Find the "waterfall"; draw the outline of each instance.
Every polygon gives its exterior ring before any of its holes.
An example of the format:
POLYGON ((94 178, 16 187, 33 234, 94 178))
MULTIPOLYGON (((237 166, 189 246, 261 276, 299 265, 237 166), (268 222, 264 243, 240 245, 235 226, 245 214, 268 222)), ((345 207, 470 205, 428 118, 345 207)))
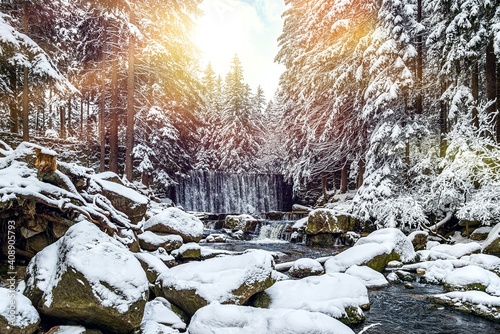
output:
POLYGON ((175 202, 186 210, 191 211, 219 213, 237 213, 258 214, 271 211, 288 211, 291 201, 291 187, 284 182, 282 174, 241 174, 207 171, 191 171, 188 178, 182 180, 175 186, 174 191, 175 202))
POLYGON ((265 239, 280 240, 287 240, 286 233, 286 228, 288 224, 288 222, 278 221, 273 221, 261 226, 258 237, 257 239, 261 240, 265 239))

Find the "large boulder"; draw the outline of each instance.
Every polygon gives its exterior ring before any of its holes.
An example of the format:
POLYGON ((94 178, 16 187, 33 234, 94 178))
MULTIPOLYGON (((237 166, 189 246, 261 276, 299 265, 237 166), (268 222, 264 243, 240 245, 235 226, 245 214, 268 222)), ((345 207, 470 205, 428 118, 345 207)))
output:
POLYGON ((210 259, 200 262, 192 262, 174 267, 160 275, 156 283, 157 289, 161 289, 166 299, 178 306, 191 316, 199 309, 215 301, 226 304, 243 304, 253 295, 271 286, 274 282, 273 272, 274 268, 274 261, 271 255, 264 251, 253 251, 241 255, 233 256, 226 256, 210 259))
POLYGON ((319 312, 340 320, 345 323, 359 323, 365 318, 362 309, 369 307, 369 302, 367 289, 361 281, 350 275, 339 273, 337 274, 307 277, 299 280, 289 280, 276 282, 273 286, 254 297, 253 306, 275 309, 287 308, 315 312, 319 312))
POLYGON ((0 328, 2 334, 32 334, 38 329, 38 325, 40 322, 40 317, 30 300, 17 291, 3 288, 0 288, 0 328))
POLYGON ((148 231, 166 234, 173 234, 181 236, 185 243, 192 242, 199 242, 203 236, 203 224, 201 220, 195 216, 187 213, 175 207, 170 207, 147 220, 144 225, 144 229, 148 231))
POLYGON ((324 269, 322 265, 316 260, 308 258, 302 258, 293 262, 293 263, 288 272, 290 276, 298 278, 303 278, 309 276, 319 275, 324 274, 324 269))
POLYGON ((223 333, 254 334, 258 333, 275 334, 291 333, 310 334, 353 334, 354 332, 348 327, 337 320, 323 314, 316 312, 310 312, 302 310, 280 309, 265 309, 233 305, 223 305, 216 303, 212 303, 196 312, 190 323, 188 330, 189 334, 216 334, 223 333))
POLYGON ((78 324, 100 329, 109 333, 129 333, 140 325, 145 305, 148 298, 148 281, 139 261, 135 257, 124 245, 104 233, 95 225, 86 220, 71 227, 63 237, 37 254, 30 262, 27 270, 26 287, 24 293, 41 313, 62 323, 78 324))
POLYGON ((334 210, 330 209, 317 209, 309 213, 305 230, 307 237, 308 243, 324 246, 330 246, 335 245, 337 238, 349 231, 353 231, 359 229, 357 222, 354 218, 346 214, 341 214, 334 210))
POLYGON ((500 297, 500 277, 490 271, 475 265, 468 265, 454 270, 445 277, 444 282, 445 288, 449 291, 472 291, 470 290, 482 291, 500 297))
POLYGON ((381 244, 370 243, 352 247, 338 254, 325 262, 324 266, 327 274, 333 273, 344 272, 352 266, 356 265, 361 266, 367 266, 377 271, 382 272, 390 261, 396 260, 400 260, 399 255, 393 250, 388 249, 387 247, 381 244))
POLYGON ((500 223, 499 223, 494 226, 494 227, 489 233, 487 238, 482 245, 482 253, 498 256, 500 257, 500 223))
MULTIPOLYGON (((186 328, 186 323, 179 316, 174 310, 173 306, 165 299, 161 297, 159 297, 147 303, 145 309, 144 314, 141 325, 141 333, 149 332, 149 329, 157 327, 161 328, 164 326, 168 327, 167 332, 174 330, 180 330, 184 331, 186 328)), ((163 331, 153 331, 150 333, 160 333, 163 331)))
POLYGON ((156 233, 150 231, 146 231, 138 235, 138 238, 140 246, 143 250, 151 251, 155 251, 160 247, 164 248, 167 252, 171 252, 171 251, 179 248, 183 245, 183 241, 182 237, 178 235, 172 234, 165 235, 156 233))
POLYGON ((122 212, 130 219, 131 223, 136 224, 143 219, 147 211, 148 199, 136 191, 121 184, 103 179, 97 176, 94 176, 91 183, 93 191, 96 191, 104 196, 110 201, 114 208, 122 212))
POLYGON ((424 250, 426 249, 426 247, 428 239, 428 232, 424 231, 413 231, 408 237, 408 238, 412 243, 415 251, 424 250))
POLYGON ((396 253, 400 261, 405 262, 410 262, 414 260, 416 255, 413 245, 410 239, 400 230, 396 228, 386 228, 375 231, 371 233, 367 236, 360 239, 355 243, 355 246, 366 244, 380 244, 385 246, 388 250, 396 253))

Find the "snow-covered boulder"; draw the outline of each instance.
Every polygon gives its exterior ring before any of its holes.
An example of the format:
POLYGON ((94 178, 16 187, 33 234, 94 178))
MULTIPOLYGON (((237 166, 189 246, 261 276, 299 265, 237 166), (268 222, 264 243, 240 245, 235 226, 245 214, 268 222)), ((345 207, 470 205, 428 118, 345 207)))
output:
POLYGON ((0 328, 2 334, 29 334, 33 333, 38 329, 38 325, 40 322, 40 316, 29 299, 18 292, 9 290, 4 288, 0 288, 0 328), (13 311, 15 312, 11 314, 11 301, 15 302, 13 311))
POLYGON ((245 232, 254 232, 259 223, 259 221, 255 218, 250 215, 246 214, 240 215, 230 215, 226 216, 224 223, 224 227, 233 230, 242 230, 245 232))
POLYGON ((196 243, 192 242, 190 243, 184 244, 178 249, 171 252, 171 255, 175 257, 177 259, 181 261, 200 260, 201 258, 201 246, 196 243))
POLYGON ((476 265, 482 267, 482 268, 488 270, 493 271, 499 275, 500 277, 500 258, 496 256, 487 254, 474 254, 469 257, 469 260, 470 264, 476 265))
POLYGON ((409 262, 415 260, 415 251, 412 243, 410 239, 404 235, 402 231, 396 228, 386 228, 375 231, 371 233, 366 237, 361 238, 356 242, 355 246, 372 243, 379 244, 386 246, 390 252, 395 252, 398 256, 400 261, 405 262, 409 262))
POLYGON ((499 223, 494 226, 494 228, 489 232, 488 236, 484 242, 482 248, 482 253, 498 256, 500 257, 500 223, 499 223))
POLYGON ((149 253, 133 253, 134 255, 139 261, 141 265, 147 276, 149 282, 154 284, 159 275, 168 269, 167 265, 163 261, 157 257, 149 253))
POLYGON ((456 291, 443 294, 434 295, 429 298, 432 302, 445 305, 470 313, 496 321, 500 321, 500 297, 496 296, 492 296, 482 291, 456 291))
POLYGON ((463 260, 458 260, 438 260, 405 265, 400 269, 414 272, 421 273, 423 280, 429 283, 438 284, 443 283, 446 277, 450 275, 451 272, 457 268, 461 268, 467 266, 470 262, 463 260))
POLYGON ((220 257, 206 260, 201 262, 191 262, 174 267, 160 275, 156 283, 157 288, 161 289, 167 300, 184 310, 187 314, 192 315, 199 309, 214 301, 233 304, 242 304, 255 294, 271 286, 274 282, 273 274, 274 266, 274 258, 266 251, 253 251, 241 255, 220 257))
POLYGON ((277 282, 271 287, 254 297, 253 306, 275 309, 286 308, 315 312, 319 312, 340 320, 345 323, 358 323, 364 319, 364 315, 362 309, 369 307, 369 301, 367 288, 360 280, 353 276, 341 273, 330 275, 312 276, 298 280, 290 280, 277 282))
POLYGON ((145 309, 144 314, 141 325, 142 332, 144 333, 146 328, 159 327, 151 323, 159 324, 170 328, 171 329, 180 330, 184 331, 186 328, 186 323, 172 310, 172 306, 165 298, 159 297, 147 303, 145 309))
POLYGON ((124 245, 104 233, 95 225, 86 220, 71 227, 65 236, 36 255, 30 262, 27 269, 26 286, 24 293, 41 313, 61 322, 70 322, 120 333, 128 333, 139 326, 148 296, 148 281, 139 261, 135 257, 124 245))
POLYGON ((205 239, 206 242, 209 243, 225 243, 226 241, 226 235, 222 234, 209 234, 205 239))
POLYGON ((292 334, 355 334, 351 329, 337 320, 320 313, 301 310, 283 309, 265 309, 233 305, 223 305, 216 303, 212 303, 196 312, 190 323, 188 330, 190 334, 218 334, 222 333, 253 334, 261 333, 272 334, 281 334, 285 333, 292 334))
POLYGON ((288 272, 292 277, 301 278, 314 275, 319 275, 324 274, 324 269, 322 265, 316 260, 308 258, 302 258, 295 261, 294 262, 288 272))
POLYGON ((471 242, 469 243, 460 243, 452 245, 445 244, 441 244, 437 246, 431 248, 431 251, 443 253, 457 258, 475 253, 479 253, 481 250, 481 245, 476 242, 471 242))
POLYGON ((48 334, 86 334, 90 332, 85 327, 81 326, 63 325, 65 326, 56 326, 51 328, 47 333, 48 334))
POLYGON ((366 266, 359 266, 355 265, 347 269, 345 273, 355 277, 359 279, 367 288, 374 288, 383 287, 389 285, 389 283, 383 274, 370 268, 366 266))
POLYGON ((412 243, 415 251, 424 250, 426 249, 426 247, 428 239, 428 232, 424 231, 414 231, 408 235, 408 238, 412 243))
POLYGON ((166 209, 162 212, 152 217, 145 222, 144 227, 145 231, 157 232, 165 234, 175 234, 181 236, 184 242, 199 242, 203 235, 203 224, 200 219, 193 215, 185 212, 178 208, 172 207, 166 209))
POLYGON ((124 213, 130 220, 134 224, 135 224, 142 220, 146 213, 149 199, 134 190, 121 184, 103 179, 98 177, 93 177, 91 185, 93 190, 96 191, 104 196, 110 201, 114 208, 124 213))
POLYGON ((349 268, 354 265, 362 266, 365 265, 377 271, 382 272, 390 261, 401 259, 398 254, 384 245, 375 243, 369 243, 352 247, 338 254, 325 262, 324 266, 327 274, 344 272, 349 268))
POLYGON ((174 266, 177 265, 176 259, 165 250, 165 249, 161 247, 157 250, 153 252, 150 252, 150 254, 161 260, 168 268, 169 266, 169 268, 174 266))
POLYGON ((500 298, 500 277, 490 271, 475 265, 468 265, 468 266, 456 269, 447 275, 444 280, 445 288, 449 291, 468 291, 472 290, 483 291, 492 295, 499 296, 500 298))
POLYGON ((486 240, 488 236, 492 229, 492 227, 490 226, 482 226, 484 227, 480 227, 474 230, 470 236, 470 238, 471 240, 480 241, 486 240))
POLYGON ((138 235, 138 238, 140 246, 143 250, 152 251, 156 251, 160 247, 164 248, 167 252, 177 249, 182 246, 183 242, 182 237, 178 235, 172 234, 165 235, 149 231, 145 231, 144 233, 138 235))

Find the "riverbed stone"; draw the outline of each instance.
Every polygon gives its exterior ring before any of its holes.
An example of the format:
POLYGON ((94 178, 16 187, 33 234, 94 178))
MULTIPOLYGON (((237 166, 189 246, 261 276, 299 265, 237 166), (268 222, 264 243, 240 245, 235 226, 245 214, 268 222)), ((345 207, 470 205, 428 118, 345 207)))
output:
POLYGON ((292 277, 299 278, 303 278, 308 276, 319 275, 324 274, 324 269, 322 265, 316 260, 308 258, 303 258, 295 261, 291 267, 288 272, 292 277))
POLYGON ((492 227, 488 226, 483 226, 485 227, 480 227, 474 230, 470 236, 470 238, 471 240, 480 241, 486 240, 488 236, 492 229, 492 227))
POLYGON ((253 295, 273 285, 275 281, 274 276, 274 260, 268 252, 262 251, 252 251, 241 255, 218 257, 199 262, 191 262, 174 267, 160 275, 155 285, 163 294, 168 301, 182 309, 191 316, 199 309, 215 301, 224 304, 243 304, 253 295))
POLYGON ((328 209, 317 209, 309 213, 305 230, 309 244, 323 246, 333 246, 337 244, 339 237, 349 231, 359 230, 359 224, 354 218, 346 214, 340 214, 334 210, 328 209))
POLYGON ((489 233, 487 238, 484 242, 482 246, 482 252, 486 254, 494 255, 500 257, 500 223, 499 223, 494 226, 494 227, 489 233))

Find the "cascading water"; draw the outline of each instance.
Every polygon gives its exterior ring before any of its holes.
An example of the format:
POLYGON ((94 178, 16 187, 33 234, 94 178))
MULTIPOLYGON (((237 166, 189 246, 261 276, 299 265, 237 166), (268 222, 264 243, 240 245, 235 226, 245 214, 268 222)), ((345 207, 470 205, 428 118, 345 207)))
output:
POLYGON ((276 174, 240 174, 206 171, 192 171, 186 179, 182 180, 174 187, 176 203, 189 211, 220 213, 239 213, 258 214, 263 212, 276 211, 287 211, 291 201, 289 188, 291 187, 285 183, 282 175, 276 174))
POLYGON ((268 222, 260 227, 259 236, 258 234, 258 239, 262 240, 266 239, 277 240, 287 240, 286 235, 286 228, 289 222, 283 221, 276 221, 272 222, 268 222))

